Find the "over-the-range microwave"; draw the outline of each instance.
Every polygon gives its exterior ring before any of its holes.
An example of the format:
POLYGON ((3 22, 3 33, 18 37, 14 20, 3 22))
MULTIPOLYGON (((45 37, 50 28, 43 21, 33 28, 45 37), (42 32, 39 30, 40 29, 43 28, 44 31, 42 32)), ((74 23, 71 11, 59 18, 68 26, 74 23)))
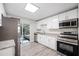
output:
POLYGON ((75 19, 64 20, 59 22, 59 28, 73 28, 78 27, 78 18, 73 18, 75 19))

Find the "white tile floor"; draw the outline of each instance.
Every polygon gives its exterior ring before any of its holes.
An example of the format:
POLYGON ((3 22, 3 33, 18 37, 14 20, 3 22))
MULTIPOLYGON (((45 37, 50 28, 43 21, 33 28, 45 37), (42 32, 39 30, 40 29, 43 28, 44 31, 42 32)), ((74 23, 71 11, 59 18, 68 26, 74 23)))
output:
POLYGON ((60 56, 60 54, 54 50, 51 49, 38 43, 32 42, 34 43, 30 43, 27 45, 28 44, 22 45, 21 46, 21 56, 60 56))

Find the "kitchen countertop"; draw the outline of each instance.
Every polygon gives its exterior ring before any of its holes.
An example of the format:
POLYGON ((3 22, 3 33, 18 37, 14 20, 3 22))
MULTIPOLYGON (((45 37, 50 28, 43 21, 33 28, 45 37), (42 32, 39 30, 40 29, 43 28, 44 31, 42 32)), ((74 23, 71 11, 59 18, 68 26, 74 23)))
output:
POLYGON ((54 36, 58 37, 60 33, 45 33, 41 32, 38 32, 34 33, 35 35, 39 34, 43 35, 54 36))

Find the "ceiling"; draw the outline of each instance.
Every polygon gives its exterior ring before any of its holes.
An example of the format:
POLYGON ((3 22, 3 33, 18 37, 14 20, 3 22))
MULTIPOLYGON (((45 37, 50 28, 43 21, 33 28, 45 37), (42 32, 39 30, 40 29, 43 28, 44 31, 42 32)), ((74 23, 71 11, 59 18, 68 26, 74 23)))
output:
POLYGON ((31 3, 39 7, 41 9, 38 10, 34 13, 29 12, 25 10, 25 5, 26 7, 27 3, 5 3, 4 5, 6 12, 8 15, 12 15, 20 17, 24 17, 32 20, 39 20, 47 17, 51 15, 54 15, 58 13, 63 12, 67 10, 69 10, 73 8, 77 7, 77 3, 31 3))

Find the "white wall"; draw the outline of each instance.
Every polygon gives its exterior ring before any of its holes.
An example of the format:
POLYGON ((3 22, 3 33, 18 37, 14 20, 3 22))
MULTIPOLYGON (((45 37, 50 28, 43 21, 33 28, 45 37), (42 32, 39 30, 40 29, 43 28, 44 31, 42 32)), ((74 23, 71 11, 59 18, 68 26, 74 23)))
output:
POLYGON ((6 15, 6 13, 4 7, 2 3, 0 3, 0 13, 4 15, 5 17, 6 15))
POLYGON ((34 40, 34 33, 36 30, 36 22, 32 20, 25 18, 20 18, 22 24, 23 23, 31 25, 30 26, 30 42, 33 42, 34 40))
POLYGON ((0 3, 0 26, 2 26, 2 19, 1 15, 4 14, 2 15, 6 16, 6 11, 5 13, 4 7, 2 3, 0 3))

